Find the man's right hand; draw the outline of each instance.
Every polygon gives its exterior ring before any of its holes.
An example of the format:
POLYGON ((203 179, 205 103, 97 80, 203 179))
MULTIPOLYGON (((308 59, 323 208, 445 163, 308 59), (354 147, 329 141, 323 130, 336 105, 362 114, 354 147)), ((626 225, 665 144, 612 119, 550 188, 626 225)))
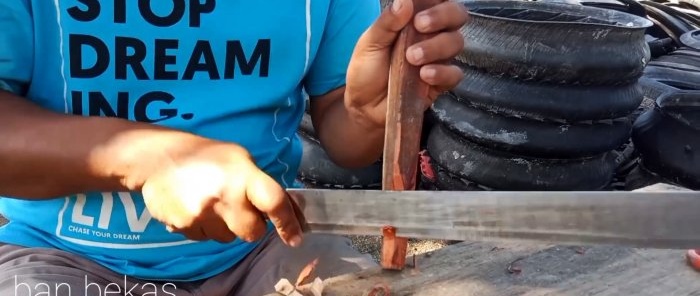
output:
POLYGON ((195 151, 172 157, 172 162, 163 164, 152 174, 145 179, 142 190, 146 206, 154 218, 164 223, 170 231, 181 233, 191 240, 204 240, 211 239, 221 242, 230 242, 237 238, 250 242, 260 239, 266 232, 266 217, 270 219, 283 241, 290 246, 298 246, 301 242, 301 228, 287 193, 275 180, 257 167, 249 153, 240 146, 205 140, 203 144, 197 145, 195 151))
POLYGON ((70 116, 45 109, 24 98, 0 90, 0 133, 3 137, 0 147, 0 195, 33 200, 49 199, 84 192, 107 191, 141 191, 148 209, 152 216, 173 231, 182 233, 192 240, 212 239, 227 243, 238 237, 246 241, 255 241, 266 233, 266 217, 274 224, 282 240, 289 245, 297 245, 301 238, 302 231, 287 193, 277 182, 257 167, 248 151, 238 145, 221 142, 152 124, 128 121, 117 118, 70 116))

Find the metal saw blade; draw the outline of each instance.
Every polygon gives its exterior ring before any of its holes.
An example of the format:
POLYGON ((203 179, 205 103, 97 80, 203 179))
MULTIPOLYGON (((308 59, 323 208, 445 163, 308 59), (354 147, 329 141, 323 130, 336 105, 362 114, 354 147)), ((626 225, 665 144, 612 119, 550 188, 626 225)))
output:
POLYGON ((336 190, 328 189, 289 189, 289 193, 301 212, 307 231, 348 235, 381 235, 382 228, 386 226, 396 227, 398 236, 423 239, 435 239, 469 241, 519 240, 565 244, 611 244, 664 249, 700 248, 700 191, 640 192, 614 191, 610 192, 517 192, 485 191, 481 192, 429 191, 336 190))

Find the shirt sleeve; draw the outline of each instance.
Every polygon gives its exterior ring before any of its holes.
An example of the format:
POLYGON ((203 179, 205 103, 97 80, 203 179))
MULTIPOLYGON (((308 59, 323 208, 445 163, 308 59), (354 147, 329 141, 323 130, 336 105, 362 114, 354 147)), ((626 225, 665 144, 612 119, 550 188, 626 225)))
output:
POLYGON ((329 11, 323 36, 318 51, 305 80, 305 90, 311 96, 320 96, 345 85, 347 68, 352 54, 358 39, 371 24, 376 20, 380 13, 380 0, 332 0, 329 11))
POLYGON ((30 81, 33 68, 33 55, 34 51, 33 34, 33 25, 29 0, 11 0, 9 1, 0 1, 0 89, 18 94, 23 95, 30 81))

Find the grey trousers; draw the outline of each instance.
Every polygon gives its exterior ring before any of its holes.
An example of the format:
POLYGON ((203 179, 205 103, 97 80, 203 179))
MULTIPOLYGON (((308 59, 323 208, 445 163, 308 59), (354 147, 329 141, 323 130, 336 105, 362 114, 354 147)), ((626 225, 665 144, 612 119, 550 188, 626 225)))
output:
POLYGON ((193 295, 209 296, 240 295, 245 296, 264 295, 274 292, 274 285, 283 277, 294 283, 304 266, 315 259, 319 259, 314 275, 323 279, 340 274, 349 273, 376 266, 370 255, 362 255, 352 247, 349 240, 344 237, 312 234, 305 236, 303 245, 298 248, 290 248, 283 244, 276 234, 269 234, 261 245, 242 261, 231 269, 211 278, 196 282, 151 282, 132 278, 117 274, 93 262, 74 254, 52 249, 25 248, 12 245, 0 245, 0 296, 33 296, 37 295, 54 296, 187 296, 193 295))

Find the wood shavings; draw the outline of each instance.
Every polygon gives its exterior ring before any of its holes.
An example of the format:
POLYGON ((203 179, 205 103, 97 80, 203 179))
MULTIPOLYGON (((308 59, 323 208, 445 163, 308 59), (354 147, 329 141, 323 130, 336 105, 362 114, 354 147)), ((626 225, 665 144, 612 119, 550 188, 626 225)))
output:
POLYGON ((298 287, 304 283, 304 281, 305 281, 311 277, 319 261, 318 257, 304 267, 300 273, 296 281, 295 286, 296 287, 298 287))
POLYGON ((274 287, 276 292, 282 295, 287 296, 296 296, 296 295, 292 293, 298 293, 296 290, 295 286, 291 284, 291 283, 288 279, 284 278, 279 280, 277 284, 276 283, 274 287))
POLYGON ((309 290, 313 296, 322 296, 324 285, 323 280, 319 279, 321 278, 316 277, 309 288, 309 290))

